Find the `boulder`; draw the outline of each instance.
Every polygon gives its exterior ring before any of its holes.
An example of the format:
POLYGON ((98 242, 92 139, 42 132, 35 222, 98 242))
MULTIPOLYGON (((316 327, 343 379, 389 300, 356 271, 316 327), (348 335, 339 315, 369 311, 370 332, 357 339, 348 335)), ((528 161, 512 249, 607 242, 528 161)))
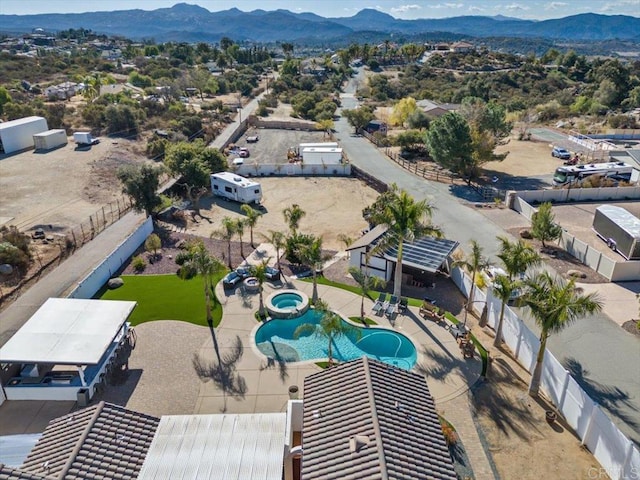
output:
POLYGON ((13 269, 12 265, 8 264, 0 264, 0 274, 4 274, 8 275, 13 273, 13 269))
POLYGON ((123 286, 124 282, 122 278, 118 277, 117 278, 113 278, 108 281, 107 285, 109 289, 116 289, 122 286, 123 286))
POLYGON ((571 269, 567 271, 567 275, 570 277, 577 278, 585 278, 587 277, 586 273, 573 269, 571 269))

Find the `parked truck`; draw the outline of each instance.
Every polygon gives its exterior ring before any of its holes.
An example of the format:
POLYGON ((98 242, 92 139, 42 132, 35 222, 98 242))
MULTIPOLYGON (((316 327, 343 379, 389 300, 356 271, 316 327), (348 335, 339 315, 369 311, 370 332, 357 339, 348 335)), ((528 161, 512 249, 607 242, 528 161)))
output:
POLYGON ((79 146, 87 146, 94 145, 99 143, 99 139, 92 137, 91 132, 74 132, 73 137, 75 143, 79 146))
POLYGON ((259 204, 262 198, 262 194, 261 185, 257 182, 245 178, 231 172, 221 172, 210 175, 211 183, 211 189, 214 196, 216 196, 246 204, 259 204))
POLYGON ((618 252, 627 260, 640 260, 640 220, 628 211, 620 207, 609 205, 602 205, 596 208, 593 223, 593 228, 597 235, 604 240, 611 249, 618 252))

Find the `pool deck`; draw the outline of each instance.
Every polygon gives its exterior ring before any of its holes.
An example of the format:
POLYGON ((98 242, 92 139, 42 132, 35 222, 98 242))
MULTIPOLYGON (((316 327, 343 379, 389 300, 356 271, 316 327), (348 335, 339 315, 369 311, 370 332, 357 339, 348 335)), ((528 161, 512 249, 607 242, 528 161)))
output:
MULTIPOLYGON (((213 337, 206 341, 197 354, 199 361, 209 366, 218 365, 218 356, 222 359, 223 369, 212 369, 211 380, 201 384, 194 413, 251 413, 284 411, 289 397, 288 391, 290 386, 298 386, 302 399, 304 379, 306 375, 319 371, 314 362, 282 363, 270 361, 256 348, 253 335, 261 324, 254 319, 254 312, 258 309, 259 297, 257 293, 246 293, 242 288, 224 291, 220 283, 216 289, 216 294, 223 304, 223 320, 215 330, 215 338, 218 348, 217 355, 213 337)), ((414 370, 426 375, 427 383, 439 409, 444 409, 447 402, 464 394, 480 377, 482 365, 480 357, 476 355, 474 359, 464 359, 455 339, 444 327, 418 316, 417 308, 410 307, 404 315, 397 315, 393 327, 386 316, 376 316, 370 311, 374 301, 365 298, 365 313, 383 328, 393 329, 408 336, 416 345, 418 352, 418 360, 414 370)), ((319 284, 318 289, 319 297, 327 301, 330 307, 345 317, 359 316, 361 297, 345 290, 319 284)), ((278 289, 295 288, 312 297, 312 283, 300 280, 289 280, 283 284, 265 283, 264 299, 278 289)))

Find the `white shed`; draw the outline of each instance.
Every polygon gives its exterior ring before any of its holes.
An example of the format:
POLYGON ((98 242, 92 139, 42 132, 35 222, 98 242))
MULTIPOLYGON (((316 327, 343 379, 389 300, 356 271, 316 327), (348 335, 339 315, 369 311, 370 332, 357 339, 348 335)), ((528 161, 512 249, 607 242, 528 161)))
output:
POLYGON ((42 117, 32 116, 1 123, 0 124, 0 142, 4 150, 7 154, 33 147, 34 143, 33 135, 47 131, 48 127, 46 119, 42 117))
POLYGON ((42 133, 34 134, 33 137, 34 142, 35 150, 50 150, 67 144, 67 137, 65 129, 53 129, 42 133))

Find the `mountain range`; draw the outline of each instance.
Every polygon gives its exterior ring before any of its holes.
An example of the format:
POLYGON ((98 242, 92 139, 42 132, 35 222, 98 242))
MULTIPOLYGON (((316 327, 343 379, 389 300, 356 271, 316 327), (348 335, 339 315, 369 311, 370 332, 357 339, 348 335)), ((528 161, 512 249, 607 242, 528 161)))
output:
POLYGON ((444 32, 472 37, 506 37, 539 38, 572 41, 617 39, 622 40, 640 41, 640 18, 621 15, 582 14, 556 19, 539 21, 525 20, 507 17, 465 16, 437 19, 400 20, 374 9, 365 9, 350 17, 327 18, 311 13, 296 13, 286 10, 244 12, 236 8, 218 12, 211 12, 197 5, 179 3, 170 8, 162 8, 150 11, 137 9, 106 12, 95 12, 67 14, 0 15, 0 30, 7 32, 30 32, 36 28, 43 28, 47 31, 84 28, 99 33, 124 36, 133 39, 152 39, 156 41, 217 42, 224 36, 236 41, 271 42, 282 41, 302 43, 306 41, 333 40, 364 32, 392 35, 416 35, 437 32, 444 32))

